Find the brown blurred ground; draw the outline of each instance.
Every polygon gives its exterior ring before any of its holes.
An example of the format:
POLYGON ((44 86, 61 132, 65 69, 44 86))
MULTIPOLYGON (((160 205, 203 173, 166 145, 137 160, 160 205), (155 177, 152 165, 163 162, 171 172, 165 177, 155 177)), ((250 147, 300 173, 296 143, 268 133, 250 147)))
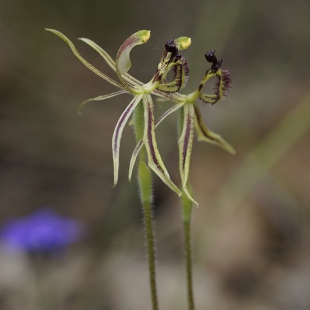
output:
MULTIPOLYGON (((151 29, 152 37, 148 44, 133 51, 133 74, 145 82, 152 76, 165 40, 182 35, 192 36, 192 48, 185 52, 191 67, 191 77, 188 90, 194 90, 206 69, 203 53, 214 48, 232 74, 233 88, 226 101, 202 108, 207 125, 233 144, 238 153, 233 157, 214 146, 195 143, 191 167, 191 180, 200 207, 194 210, 193 233, 197 309, 257 309, 310 310, 310 245, 309 241, 310 169, 309 37, 310 3, 306 1, 274 1, 263 4, 259 1, 155 1, 66 1, 27 1, 15 0, 0 2, 0 111, 1 119, 0 224, 12 217, 23 216, 42 206, 49 205, 61 214, 82 219, 87 227, 87 235, 82 242, 72 247, 64 258, 38 266, 26 257, 0 253, 0 309, 95 309, 150 309, 141 215, 135 182, 127 183, 127 167, 134 144, 130 127, 125 132, 121 148, 120 183, 112 188, 112 160, 110 143, 114 126, 130 97, 121 96, 102 103, 94 103, 84 108, 82 118, 76 112, 78 104, 88 98, 114 91, 111 87, 83 67, 64 43, 51 34, 44 31, 44 27, 57 28, 74 41, 85 58, 103 71, 114 75, 95 52, 75 39, 80 36, 92 39, 114 56, 119 46, 127 36, 140 29, 151 29), (279 146, 289 144, 286 150, 277 154, 278 144, 264 144, 281 121, 292 114, 301 105, 306 106, 305 113, 282 131, 279 146), (291 137, 301 123, 309 124, 302 133, 291 137)), ((163 309, 186 309, 185 282, 182 265, 181 230, 178 199, 155 177, 159 296, 163 309)), ((177 180, 176 116, 172 116, 157 130, 160 148, 173 179, 177 180)), ((159 112, 165 110, 165 105, 159 104, 159 112)))

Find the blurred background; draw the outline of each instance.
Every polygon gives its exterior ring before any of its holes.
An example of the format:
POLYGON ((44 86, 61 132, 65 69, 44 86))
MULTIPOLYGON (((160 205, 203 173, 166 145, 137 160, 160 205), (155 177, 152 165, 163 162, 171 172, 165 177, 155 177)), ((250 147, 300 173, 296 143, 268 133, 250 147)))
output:
MULTIPOLYGON (((189 92, 196 88, 208 66, 204 58, 205 51, 216 49, 217 56, 224 59, 224 67, 232 72, 233 87, 226 100, 213 106, 201 106, 206 124, 212 130, 220 134, 236 148, 237 154, 232 156, 214 145, 194 142, 190 177, 199 206, 193 210, 193 234, 194 285, 197 309, 260 309, 303 310, 310 309, 310 96, 309 52, 310 48, 310 2, 305 0, 261 2, 257 0, 163 1, 123 1, 77 0, 73 1, 3 0, 0 4, 0 109, 1 117, 0 224, 2 229, 17 219, 25 218, 46 207, 61 217, 78 221, 84 232, 75 240, 62 245, 60 251, 32 251, 26 247, 17 251, 8 248, 4 236, 0 250, 0 308, 14 310, 58 309, 75 310, 124 310, 151 309, 141 212, 135 178, 130 184, 127 179, 129 159, 135 144, 131 128, 127 125, 121 145, 120 182, 113 188, 111 138, 115 124, 129 100, 126 95, 87 105, 79 117, 76 107, 85 99, 113 92, 114 88, 85 68, 75 57, 66 44, 54 35, 45 31, 43 27, 54 28, 69 36, 84 57, 96 67, 115 79, 115 75, 95 51, 76 39, 80 37, 91 38, 114 57, 119 47, 128 36, 140 29, 150 29, 153 35, 148 43, 132 51, 133 65, 130 73, 146 83, 154 73, 166 40, 184 35, 192 38, 192 47, 183 53, 188 59, 191 71, 189 85, 184 91, 189 92)), ((182 231, 178 198, 154 175, 154 183, 159 297, 162 310, 186 309, 185 275, 182 258, 182 231)), ((172 115, 157 129, 159 147, 173 180, 178 183, 177 115, 172 115)), ((159 103, 157 107, 157 116, 167 109, 170 103, 159 103)))

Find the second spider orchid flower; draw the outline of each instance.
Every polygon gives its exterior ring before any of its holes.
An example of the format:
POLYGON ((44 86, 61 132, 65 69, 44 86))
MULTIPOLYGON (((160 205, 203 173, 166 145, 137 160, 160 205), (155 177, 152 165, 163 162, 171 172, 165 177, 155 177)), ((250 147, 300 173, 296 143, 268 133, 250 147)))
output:
MULTIPOLYGON (((212 64, 211 68, 206 71, 205 75, 198 88, 190 94, 184 95, 177 92, 172 94, 169 99, 175 102, 175 106, 167 111, 159 118, 155 124, 157 126, 169 115, 181 108, 180 135, 178 142, 179 152, 179 167, 183 191, 188 198, 193 202, 198 205, 198 204, 193 198, 188 188, 188 180, 194 133, 194 128, 196 131, 197 137, 199 141, 205 141, 209 143, 215 144, 223 148, 231 154, 235 154, 235 149, 219 135, 211 131, 205 126, 200 109, 196 102, 198 99, 206 103, 214 104, 220 100, 224 99, 231 87, 231 80, 229 70, 222 70, 222 60, 216 60, 215 51, 210 51, 205 54, 206 60, 212 64), (214 87, 215 93, 213 94, 203 94, 202 91, 205 84, 212 76, 217 79, 216 83, 214 87)), ((129 179, 131 178, 132 170, 138 154, 144 142, 141 140, 137 145, 133 153, 130 164, 129 179)), ((183 65, 182 75, 187 75, 188 72, 183 65)), ((186 59, 182 62, 187 64, 186 59)))
POLYGON ((215 55, 215 51, 205 53, 206 61, 212 62, 212 67, 208 70, 206 72, 204 77, 196 91, 186 96, 181 96, 181 99, 184 104, 182 114, 181 112, 180 133, 180 137, 178 142, 179 150, 179 167, 183 190, 187 197, 192 201, 198 205, 198 204, 192 197, 187 187, 188 181, 190 161, 192 150, 194 131, 195 127, 197 135, 199 141, 204 141, 219 145, 231 154, 235 154, 235 149, 219 135, 211 131, 205 126, 199 107, 196 102, 197 98, 206 103, 214 104, 218 101, 224 99, 231 87, 231 80, 229 71, 221 68, 222 64, 222 60, 218 61, 215 55), (215 86, 214 85, 215 94, 210 95, 201 93, 204 85, 212 76, 217 79, 215 86))
MULTIPOLYGON (((107 52, 91 40, 83 38, 80 39, 99 53, 107 63, 116 73, 120 81, 120 84, 97 69, 81 56, 74 45, 65 35, 58 31, 53 29, 46 29, 61 38, 69 46, 76 57, 90 70, 103 79, 119 89, 119 90, 113 93, 89 99, 80 104, 79 111, 82 106, 91 101, 98 101, 108 99, 123 94, 132 94, 133 98, 120 117, 115 128, 112 139, 112 147, 114 170, 114 186, 117 183, 119 170, 119 157, 120 143, 124 127, 132 115, 133 112, 141 101, 143 105, 144 117, 144 131, 143 140, 147 153, 149 167, 157 174, 166 185, 180 196, 182 193, 177 186, 173 183, 158 151, 155 133, 154 106, 151 94, 155 94, 161 98, 171 99, 172 93, 177 91, 186 84, 187 80, 184 71, 188 67, 185 59, 178 54, 178 50, 189 48, 191 42, 190 38, 182 37, 167 42, 165 46, 165 50, 155 73, 152 79, 148 83, 144 84, 135 78, 131 76, 128 72, 131 66, 130 53, 135 46, 146 43, 150 37, 150 31, 146 30, 139 31, 128 37, 118 50, 115 62, 107 52), (171 68, 174 68, 174 80, 171 82, 166 82, 166 77, 171 68)), ((175 108, 169 110, 168 116, 175 108)))

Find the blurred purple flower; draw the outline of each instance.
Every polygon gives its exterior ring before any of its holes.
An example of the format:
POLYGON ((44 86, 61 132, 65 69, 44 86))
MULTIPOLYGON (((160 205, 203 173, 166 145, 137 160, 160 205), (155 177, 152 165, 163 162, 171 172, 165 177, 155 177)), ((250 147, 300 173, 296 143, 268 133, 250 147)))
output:
POLYGON ((63 250, 69 245, 81 239, 83 233, 82 224, 77 220, 60 216, 50 209, 44 208, 27 217, 20 219, 12 219, 3 225, 0 236, 2 242, 9 248, 13 250, 17 250, 27 252, 55 252, 63 250))

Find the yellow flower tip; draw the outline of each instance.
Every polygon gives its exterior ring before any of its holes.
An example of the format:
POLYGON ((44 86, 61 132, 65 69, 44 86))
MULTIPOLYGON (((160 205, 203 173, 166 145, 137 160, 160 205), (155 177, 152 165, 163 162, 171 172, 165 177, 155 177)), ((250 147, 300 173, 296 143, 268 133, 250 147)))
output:
POLYGON ((138 32, 138 34, 140 37, 143 43, 145 43, 150 39, 151 31, 147 30, 142 30, 138 32))
POLYGON ((50 28, 44 27, 45 31, 51 32, 55 34, 56 30, 50 28))
POLYGON ((59 36, 59 34, 61 34, 59 31, 51 28, 47 28, 45 27, 44 29, 49 32, 51 32, 59 36))
POLYGON ((180 37, 174 40, 174 44, 175 43, 177 48, 180 50, 184 50, 190 47, 191 43, 191 38, 183 36, 184 37, 180 37))
POLYGON ((182 42, 181 45, 183 49, 188 49, 186 48, 190 47, 191 43, 191 38, 188 38, 182 42))

